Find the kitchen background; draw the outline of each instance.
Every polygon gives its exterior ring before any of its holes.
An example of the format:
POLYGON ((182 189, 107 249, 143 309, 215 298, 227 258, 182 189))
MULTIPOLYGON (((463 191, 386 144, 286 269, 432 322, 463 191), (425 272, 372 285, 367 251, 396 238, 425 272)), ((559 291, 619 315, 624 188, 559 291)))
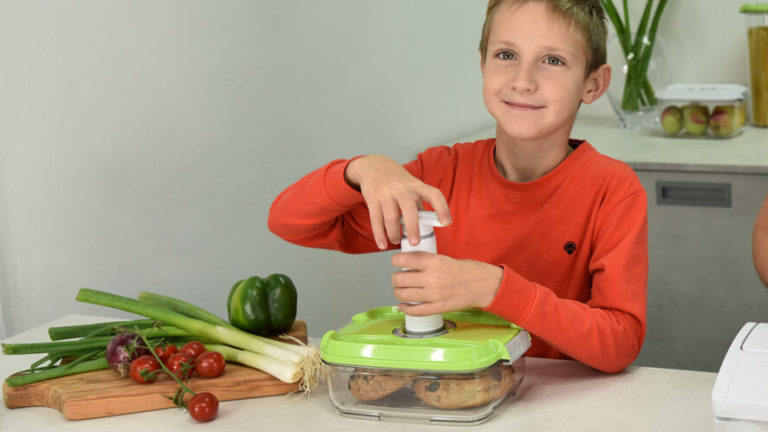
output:
MULTIPOLYGON (((478 46, 486 0, 386 0, 202 1, 0 0, 0 318, 0 339, 70 313, 129 316, 74 302, 75 293, 83 286, 134 296, 143 289, 180 297, 225 316, 225 299, 232 284, 243 277, 281 272, 291 276, 299 289, 299 318, 306 321, 313 336, 343 325, 352 314, 392 302, 388 253, 359 256, 301 248, 282 241, 266 229, 267 212, 274 197, 297 178, 331 160, 367 153, 384 153, 404 163, 428 146, 450 143, 494 123, 482 104, 478 46)), ((671 81, 748 83, 746 31, 737 0, 670 0, 660 25, 671 81)), ((605 122, 616 121, 606 98, 582 109, 581 116, 605 116, 605 122)), ((638 19, 644 2, 632 0, 632 15, 638 19)))

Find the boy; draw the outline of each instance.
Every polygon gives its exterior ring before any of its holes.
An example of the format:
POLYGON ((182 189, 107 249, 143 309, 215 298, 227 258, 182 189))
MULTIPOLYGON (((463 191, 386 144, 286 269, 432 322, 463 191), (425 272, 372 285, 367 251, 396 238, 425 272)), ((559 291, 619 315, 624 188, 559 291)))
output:
POLYGON ((400 310, 411 315, 426 315, 470 308, 484 308, 530 331, 533 345, 525 355, 574 359, 605 372, 620 372, 638 356, 646 332, 647 233, 645 192, 629 166, 599 154, 587 141, 568 140, 580 103, 591 103, 604 93, 610 81, 610 68, 605 63, 605 16, 598 0, 489 0, 480 48, 485 106, 497 122, 496 138, 428 149, 404 167, 381 155, 334 161, 300 180, 277 197, 270 210, 269 227, 274 233, 296 244, 360 253, 393 248, 399 241, 401 212, 411 244, 418 242, 417 209, 425 202, 448 227, 436 230, 438 253, 394 253, 392 266, 414 270, 394 272, 391 279, 400 310))

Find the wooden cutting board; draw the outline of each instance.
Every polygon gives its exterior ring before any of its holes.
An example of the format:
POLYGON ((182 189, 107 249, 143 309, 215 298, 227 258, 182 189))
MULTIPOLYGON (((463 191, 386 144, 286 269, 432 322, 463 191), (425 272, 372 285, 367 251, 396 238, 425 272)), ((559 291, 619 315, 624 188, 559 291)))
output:
MULTIPOLYGON (((176 407, 165 395, 172 396, 180 386, 168 376, 161 376, 156 382, 148 384, 137 384, 129 378, 122 378, 109 369, 58 378, 18 387, 10 387, 3 383, 3 395, 6 406, 12 408, 39 406, 54 408, 62 412, 66 419, 75 420, 94 418, 176 407)), ((187 386, 195 392, 211 392, 221 401, 287 394, 298 390, 298 383, 288 384, 258 370, 249 367, 232 364, 227 364, 224 374, 219 377, 207 379, 195 376, 188 381, 187 386)), ((306 322, 296 321, 288 334, 306 343, 307 339, 306 322)))

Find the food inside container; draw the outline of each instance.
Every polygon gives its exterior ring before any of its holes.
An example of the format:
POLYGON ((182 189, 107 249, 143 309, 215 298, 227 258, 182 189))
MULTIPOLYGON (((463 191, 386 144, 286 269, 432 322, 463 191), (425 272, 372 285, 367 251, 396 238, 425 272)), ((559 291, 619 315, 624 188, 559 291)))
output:
POLYGON ((404 330, 404 316, 394 307, 382 307, 354 316, 348 325, 339 330, 326 333, 323 338, 321 348, 323 359, 328 366, 327 378, 330 400, 342 415, 377 420, 397 419, 442 424, 478 424, 490 419, 497 405, 518 391, 525 375, 524 353, 530 345, 530 337, 526 331, 490 313, 473 310, 444 314, 445 327, 433 335, 409 335, 404 330))
POLYGON ((656 96, 659 102, 661 115, 659 121, 661 129, 666 136, 687 137, 729 138, 739 134, 747 120, 747 88, 741 85, 731 84, 673 84, 657 91, 656 96))
POLYGON ((327 380, 332 403, 343 414, 374 419, 399 418, 426 421, 433 423, 451 423, 474 424, 487 420, 493 413, 494 408, 508 396, 515 395, 524 377, 524 358, 520 358, 511 364, 500 362, 479 371, 459 373, 446 372, 364 368, 330 365, 327 380))

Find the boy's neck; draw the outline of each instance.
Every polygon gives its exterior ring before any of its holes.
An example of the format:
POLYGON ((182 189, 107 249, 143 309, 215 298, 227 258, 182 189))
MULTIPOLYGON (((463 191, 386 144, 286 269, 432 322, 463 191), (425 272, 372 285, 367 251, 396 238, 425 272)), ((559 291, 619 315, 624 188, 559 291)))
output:
POLYGON ((533 181, 544 176, 560 164, 573 149, 569 146, 569 134, 562 136, 550 136, 543 140, 517 140, 510 137, 497 127, 494 160, 497 169, 502 177, 513 182, 520 183, 533 181))

